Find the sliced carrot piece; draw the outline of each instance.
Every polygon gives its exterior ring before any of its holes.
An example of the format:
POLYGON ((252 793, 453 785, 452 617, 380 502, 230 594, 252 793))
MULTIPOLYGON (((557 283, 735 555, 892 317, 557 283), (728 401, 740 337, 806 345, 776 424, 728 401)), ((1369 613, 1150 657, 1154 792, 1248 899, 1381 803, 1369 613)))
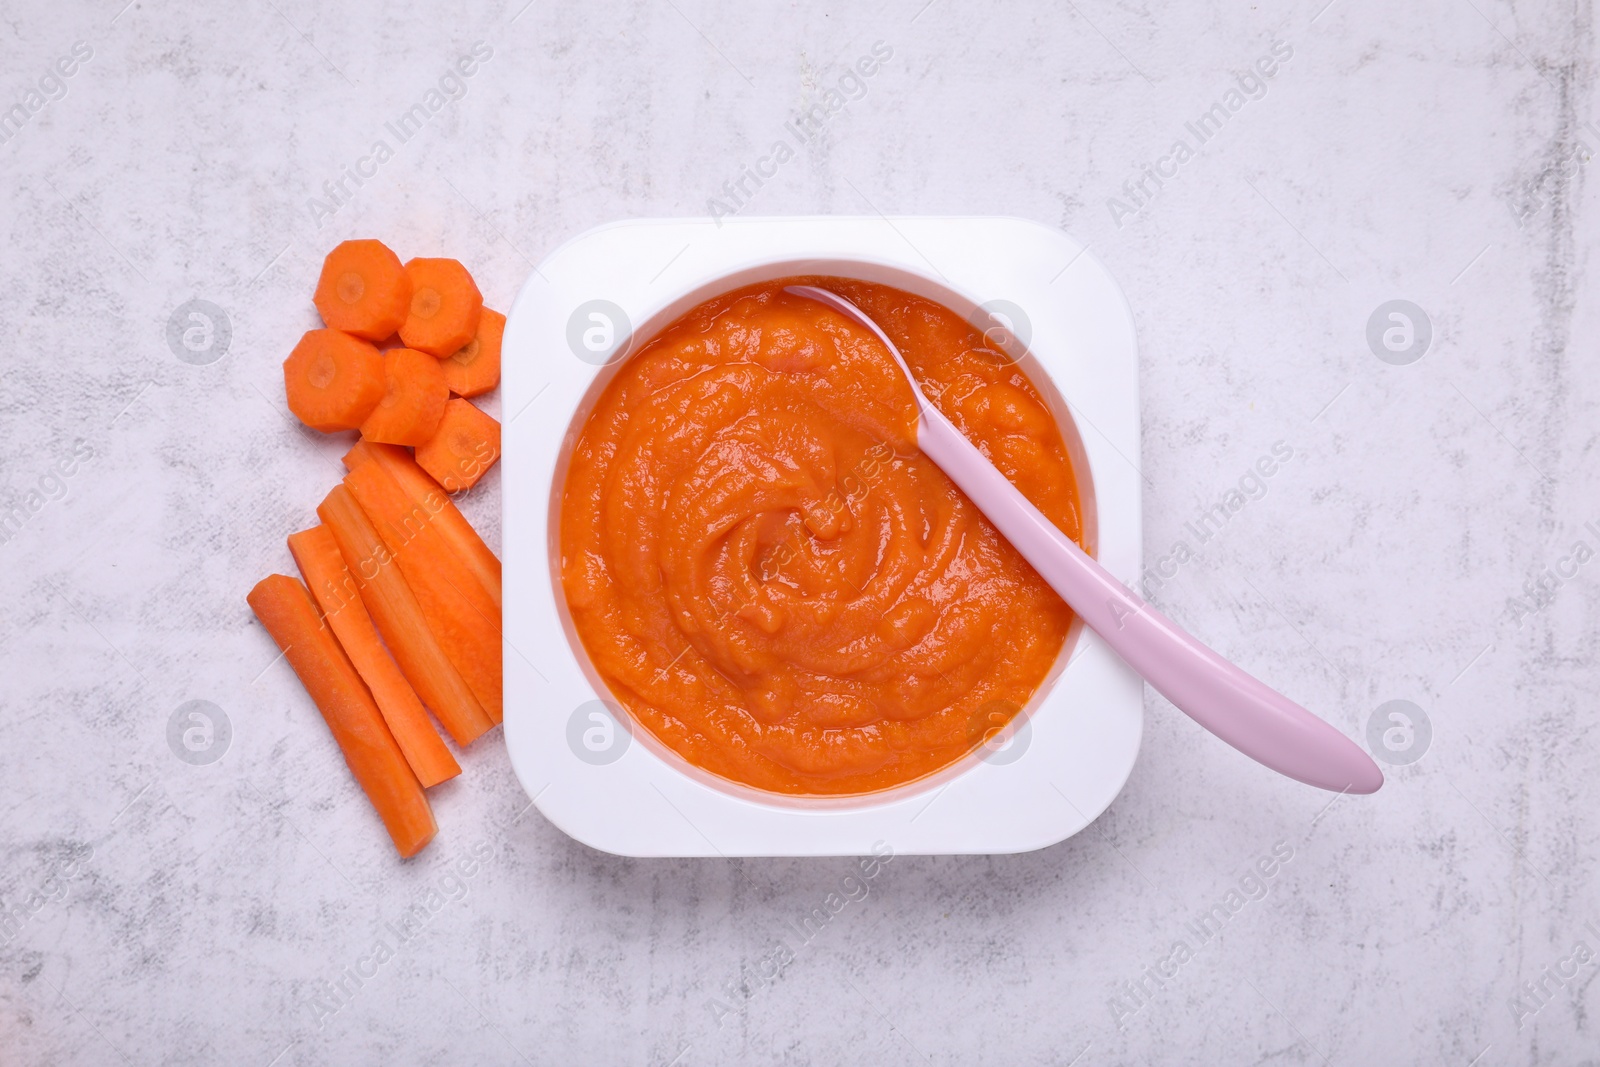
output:
POLYGON ((389 730, 365 684, 321 619, 305 587, 296 579, 283 575, 271 575, 256 584, 246 599, 282 651, 317 706, 339 746, 350 769, 381 818, 401 856, 408 858, 420 851, 436 834, 437 826, 423 789, 389 730))
POLYGON ((489 308, 483 308, 476 335, 473 339, 446 359, 440 361, 451 392, 462 397, 470 397, 490 391, 499 384, 501 369, 501 349, 506 319, 504 315, 489 308))
POLYGON ((408 347, 426 352, 440 358, 448 357, 470 341, 476 334, 482 307, 481 293, 466 268, 455 259, 433 258, 418 258, 407 262, 405 269, 412 286, 409 313, 399 332, 408 347))
POLYGON ((448 384, 440 361, 430 355, 407 348, 389 350, 383 357, 387 391, 362 424, 362 437, 378 442, 402 445, 425 444, 436 432, 449 396, 448 384))
POLYGON ((385 394, 385 379, 382 359, 373 345, 350 334, 334 329, 317 329, 306 333, 283 364, 286 394, 290 410, 307 426, 325 433, 358 428, 385 394))
POLYGON ((501 614, 473 575, 439 535, 425 510, 409 498, 398 482, 375 461, 358 464, 343 480, 395 559, 440 646, 494 722, 501 722, 503 705, 501 614))
POLYGON ((459 775, 459 765, 431 723, 420 699, 382 644, 342 558, 336 540, 326 526, 319 525, 289 536, 288 545, 308 587, 340 644, 369 689, 392 735, 425 789, 459 775))
POLYGON ((497 460, 500 453, 500 423, 465 399, 452 398, 448 403, 434 437, 415 449, 416 462, 450 493, 472 487, 497 460))
POLYGON ((411 281, 396 254, 380 241, 367 239, 343 241, 326 256, 314 297, 314 302, 326 325, 374 341, 395 333, 408 317, 411 300, 411 281))
POLYGON ((333 488, 318 509, 318 516, 333 533, 346 564, 356 581, 363 601, 401 669, 418 694, 459 745, 466 746, 493 726, 487 713, 438 644, 412 592, 389 551, 351 493, 341 484, 333 488))
POLYGON ((427 474, 404 448, 360 440, 344 457, 345 468, 352 469, 359 463, 370 459, 377 462, 395 478, 413 502, 423 508, 444 540, 472 572, 489 595, 498 610, 502 605, 502 564, 454 504, 447 493, 427 474))

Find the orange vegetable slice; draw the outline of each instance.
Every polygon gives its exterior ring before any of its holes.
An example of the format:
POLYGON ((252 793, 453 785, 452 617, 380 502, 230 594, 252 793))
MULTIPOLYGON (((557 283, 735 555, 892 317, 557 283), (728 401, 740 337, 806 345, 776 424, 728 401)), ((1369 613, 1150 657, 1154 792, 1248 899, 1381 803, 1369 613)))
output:
POLYGON ((448 402, 434 437, 415 449, 416 462, 447 491, 454 492, 472 487, 497 460, 500 453, 500 424, 467 400, 454 398, 448 402))
POLYGON ((491 598, 497 611, 502 607, 502 567, 500 561, 477 533, 438 483, 420 467, 404 448, 361 440, 342 458, 347 470, 352 470, 360 463, 370 459, 379 463, 394 477, 414 503, 422 507, 439 533, 456 554, 469 568, 491 598))
POLYGON ((411 281, 396 254, 379 240, 345 240, 326 256, 314 297, 314 302, 326 325, 375 341, 395 333, 406 320, 411 306, 411 281))
POLYGON ((367 687, 322 620, 305 587, 293 577, 272 574, 253 587, 247 602, 281 650, 318 708, 343 753, 348 766, 383 821, 400 855, 409 859, 435 837, 437 825, 421 785, 387 727, 367 687))
POLYGON ((376 461, 358 464, 343 480, 396 561, 438 643, 493 721, 499 723, 503 715, 502 646, 499 610, 462 560, 448 547, 421 506, 414 503, 396 481, 376 461))
POLYGON ((458 745, 466 746, 493 726, 489 717, 436 640, 398 565, 356 500, 342 483, 334 487, 317 510, 319 518, 333 533, 347 567, 356 580, 362 597, 384 640, 409 682, 458 745))
POLYGON ((417 258, 408 262, 404 268, 412 286, 408 316, 399 331, 407 346, 441 358, 448 357, 472 340, 476 334, 482 309, 481 293, 466 268, 455 259, 435 258, 417 258))
POLYGON ((489 308, 483 308, 476 336, 464 346, 440 362, 451 392, 462 397, 476 396, 494 389, 499 383, 501 371, 501 349, 506 319, 504 315, 489 308))
POLYGON ((385 379, 383 361, 376 348, 366 341, 337 329, 320 329, 307 332, 284 362, 285 389, 290 410, 306 425, 323 433, 358 428, 385 395, 385 379))
POLYGON ((409 348, 396 348, 382 355, 386 381, 385 394, 361 425, 362 437, 376 442, 400 445, 425 444, 436 432, 449 397, 449 389, 441 362, 432 356, 409 348))
POLYGON ((383 644, 362 602, 356 583, 348 572, 334 536, 326 526, 320 525, 288 536, 288 546, 312 594, 339 643, 369 689, 393 736, 424 789, 459 775, 461 769, 428 718, 422 702, 383 644))

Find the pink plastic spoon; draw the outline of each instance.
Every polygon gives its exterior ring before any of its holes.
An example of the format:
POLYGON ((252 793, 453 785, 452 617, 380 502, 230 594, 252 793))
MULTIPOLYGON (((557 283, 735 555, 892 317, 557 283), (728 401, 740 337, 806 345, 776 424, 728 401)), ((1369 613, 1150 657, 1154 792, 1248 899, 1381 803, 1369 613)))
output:
POLYGON ((873 320, 851 302, 825 289, 792 285, 784 291, 827 305, 872 331, 887 348, 910 382, 918 404, 917 444, 977 506, 1082 620, 1157 690, 1200 725, 1251 758, 1291 778, 1326 790, 1371 794, 1383 785, 1383 775, 1371 758, 1341 732, 1207 648, 1118 581, 1032 505, 924 395, 895 346, 873 320))

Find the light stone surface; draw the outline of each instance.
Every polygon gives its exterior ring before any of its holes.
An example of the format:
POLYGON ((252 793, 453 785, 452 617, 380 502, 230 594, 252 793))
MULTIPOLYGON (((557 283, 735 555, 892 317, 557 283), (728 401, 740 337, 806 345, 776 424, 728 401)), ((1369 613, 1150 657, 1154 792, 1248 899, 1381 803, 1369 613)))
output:
MULTIPOLYGON (((0 933, 0 1058, 9 1064, 631 1063, 1596 1064, 1600 883, 1596 867, 1600 591, 1600 384, 1586 271, 1600 238, 1587 154, 1600 145, 1591 5, 1342 0, 1276 5, 999 4, 757 5, 697 0, 567 4, 82 3, 9 0, 0 16, 0 109, 22 103, 22 128, 0 146, 0 511, 21 507, 0 550, 0 889, 13 917, 0 933), (1125 288, 1140 327, 1146 563, 1156 569, 1179 540, 1197 553, 1149 590, 1173 615, 1355 736, 1385 701, 1412 700, 1432 724, 1431 746, 1372 798, 1331 798, 1256 768, 1150 695, 1145 749, 1123 795, 1089 831, 1035 855, 895 859, 807 940, 794 927, 839 890, 855 861, 631 861, 580 847, 532 812, 495 735, 465 754, 463 779, 437 791, 440 838, 418 862, 400 865, 305 695, 243 603, 336 476, 342 444, 297 429, 283 410, 279 361, 315 317, 308 298, 323 251, 345 236, 382 236, 405 255, 454 254, 472 265, 491 304, 505 307, 537 259, 585 228, 614 218, 703 214, 811 108, 880 40, 893 56, 741 209, 756 214, 1009 214, 1046 221, 1089 243, 1125 288), (1293 53, 1143 205, 1122 191, 1197 121, 1276 40, 1293 53), (1395 298, 1424 308, 1433 338, 1421 361, 1392 366, 1368 346, 1368 317, 1395 298), (179 360, 168 342, 168 317, 195 297, 220 306, 232 330, 226 354, 205 366, 179 360), (215 763, 184 762, 168 743, 169 719, 191 699, 219 706, 233 734, 215 763), (386 129, 481 40, 494 54, 406 143, 386 129), (309 204, 382 137, 394 151, 344 203, 309 204), (25 94, 81 40, 93 57, 32 103, 25 94), (1241 486, 1226 522, 1203 545, 1187 526, 1241 486), (331 1015, 315 1007, 347 970, 371 974, 331 1015), (1294 458, 1259 483, 1250 472, 1279 442, 1294 458), (1223 933, 1202 944, 1192 926, 1217 904, 1223 933), (402 943, 394 931, 417 905, 428 918, 402 943)), ((467 508, 498 545, 498 472, 467 508)))

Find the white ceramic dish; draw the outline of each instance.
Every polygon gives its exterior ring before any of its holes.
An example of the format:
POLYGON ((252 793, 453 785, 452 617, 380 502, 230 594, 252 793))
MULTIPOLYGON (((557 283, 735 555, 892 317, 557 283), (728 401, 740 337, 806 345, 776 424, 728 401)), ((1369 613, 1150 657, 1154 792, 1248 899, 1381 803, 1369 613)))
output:
POLYGON ((723 290, 802 273, 846 276, 895 286, 935 300, 997 333, 1051 402, 1074 454, 1091 551, 1118 579, 1133 585, 1141 556, 1138 411, 1135 333, 1125 298, 1102 265, 1069 237, 1038 224, 1010 218, 816 218, 637 220, 588 230, 550 255, 527 281, 510 314, 504 341, 503 401, 505 736, 515 773, 544 815, 569 835, 598 849, 629 856, 865 855, 886 846, 901 854, 1000 853, 1038 849, 1077 833, 1110 804, 1132 771, 1142 732, 1142 682, 1093 633, 1075 625, 1052 675, 1007 735, 936 775, 881 793, 823 800, 783 797, 735 785, 691 766, 642 730, 636 730, 596 677, 570 627, 555 565, 554 519, 571 441, 594 399, 626 355, 688 309, 723 290))

